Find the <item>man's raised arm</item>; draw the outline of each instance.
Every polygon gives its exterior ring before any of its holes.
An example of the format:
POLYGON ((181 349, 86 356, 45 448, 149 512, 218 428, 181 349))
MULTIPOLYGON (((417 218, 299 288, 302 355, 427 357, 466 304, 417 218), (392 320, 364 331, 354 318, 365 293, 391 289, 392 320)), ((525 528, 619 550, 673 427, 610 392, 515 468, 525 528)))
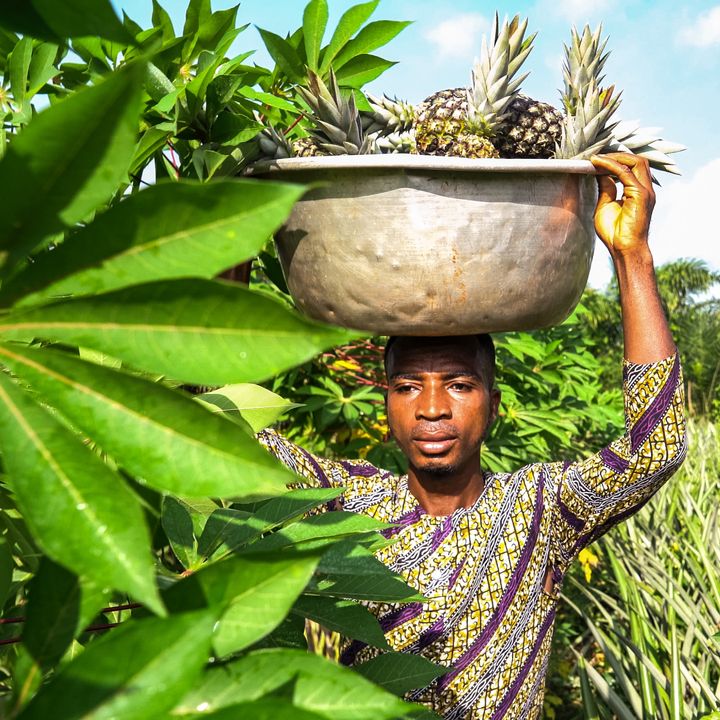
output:
POLYGON ((683 385, 679 359, 659 297, 648 239, 649 222, 655 200, 647 161, 632 155, 621 153, 592 158, 593 164, 619 180, 623 186, 622 196, 618 197, 615 182, 610 176, 598 176, 599 194, 594 227, 611 254, 619 282, 625 346, 623 385, 625 408, 625 434, 594 455, 578 462, 553 464, 548 479, 555 497, 552 503, 554 547, 553 566, 557 577, 562 577, 570 562, 581 550, 619 522, 636 512, 678 468, 684 458, 686 448, 683 385))
POLYGON ((592 161, 596 168, 607 171, 623 184, 622 196, 618 199, 616 183, 609 175, 598 176, 599 196, 595 217, 595 230, 608 249, 614 264, 620 295, 626 360, 640 364, 655 362, 673 355, 675 348, 658 292, 651 252, 648 243, 648 235, 650 219, 655 202, 655 196, 648 164, 645 159, 631 154, 618 153, 592 157, 592 161))

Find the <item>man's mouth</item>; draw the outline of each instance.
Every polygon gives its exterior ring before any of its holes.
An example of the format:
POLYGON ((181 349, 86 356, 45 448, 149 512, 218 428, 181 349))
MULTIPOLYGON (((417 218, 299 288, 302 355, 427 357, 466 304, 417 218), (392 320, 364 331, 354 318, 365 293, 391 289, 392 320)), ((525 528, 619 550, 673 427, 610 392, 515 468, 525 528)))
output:
POLYGON ((422 453, 426 455, 441 455, 447 453, 457 440, 456 436, 444 433, 422 433, 413 437, 413 441, 422 453))

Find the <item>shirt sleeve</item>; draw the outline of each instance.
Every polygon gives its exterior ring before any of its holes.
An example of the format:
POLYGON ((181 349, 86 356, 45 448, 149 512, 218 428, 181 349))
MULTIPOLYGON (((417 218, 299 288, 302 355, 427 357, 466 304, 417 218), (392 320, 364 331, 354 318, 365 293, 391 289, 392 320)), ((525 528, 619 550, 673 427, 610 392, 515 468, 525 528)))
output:
POLYGON ((553 491, 555 495, 553 529, 556 552, 556 568, 563 572, 580 551, 621 521, 638 511, 681 465, 686 453, 686 437, 683 382, 679 357, 675 356, 650 364, 637 364, 625 361, 623 369, 623 389, 625 412, 625 434, 594 455, 579 462, 555 464, 553 491))

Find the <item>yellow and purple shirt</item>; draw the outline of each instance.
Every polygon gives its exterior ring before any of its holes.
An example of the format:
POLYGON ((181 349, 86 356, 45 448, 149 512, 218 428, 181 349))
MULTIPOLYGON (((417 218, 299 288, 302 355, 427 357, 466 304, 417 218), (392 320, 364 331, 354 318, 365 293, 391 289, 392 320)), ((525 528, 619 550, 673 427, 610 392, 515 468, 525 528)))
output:
MULTIPOLYGON (((428 515, 408 489, 407 480, 362 461, 335 461, 316 457, 269 430, 259 434, 261 443, 291 469, 320 486, 343 486, 342 508, 397 525, 386 533, 397 541, 377 553, 378 558, 424 596, 426 601, 402 604, 366 603, 377 617, 390 645, 398 651, 420 654, 452 670, 406 699, 423 703, 448 720, 535 720, 541 716, 545 677, 559 592, 567 568, 580 551, 620 521, 637 511, 680 466, 686 451, 683 386, 678 356, 644 366, 625 362, 623 380, 627 432, 598 453, 580 462, 533 463, 511 473, 484 473, 484 491, 473 505, 442 517, 428 515), (555 581, 551 594, 544 590, 548 572, 555 581)), ((381 651, 356 641, 345 642, 340 660, 347 664, 365 661, 381 651)))

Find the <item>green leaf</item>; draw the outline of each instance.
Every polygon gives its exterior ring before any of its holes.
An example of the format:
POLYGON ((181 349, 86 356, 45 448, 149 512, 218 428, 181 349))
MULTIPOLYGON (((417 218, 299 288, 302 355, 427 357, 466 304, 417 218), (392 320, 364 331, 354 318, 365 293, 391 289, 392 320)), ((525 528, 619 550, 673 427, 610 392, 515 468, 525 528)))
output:
POLYGON ((209 656, 211 639, 216 618, 215 613, 206 610, 161 618, 131 620, 90 645, 73 661, 66 666, 43 688, 18 717, 24 720, 46 720, 51 716, 71 720, 91 717, 95 720, 144 720, 165 713, 177 703, 177 699, 200 675, 209 656))
POLYGON ((257 28, 270 55, 278 66, 292 82, 299 83, 303 83, 305 74, 303 63, 294 47, 289 42, 278 35, 267 30, 257 28))
POLYGON ((204 681, 185 698, 174 712, 181 717, 193 713, 199 705, 208 713, 238 703, 256 700, 284 686, 289 686, 293 705, 332 720, 386 720, 403 716, 419 708, 415 705, 408 704, 349 669, 305 651, 284 649, 257 650, 224 667, 206 673, 204 681), (294 679, 294 686, 289 685, 294 679))
POLYGON ((224 610, 213 638, 213 646, 217 654, 223 656, 241 650, 269 633, 281 623, 310 579, 318 561, 318 556, 283 553, 246 556, 237 556, 219 563, 211 564, 174 586, 164 597, 170 610, 185 609, 187 603, 196 597, 195 601, 224 610))
POLYGON ((299 108, 292 103, 284 99, 268 93, 259 91, 251 87, 242 86, 238 88, 238 93, 244 97, 251 99, 257 100, 266 105, 289 111, 295 115, 299 114, 299 108))
POLYGON ((151 18, 153 27, 160 27, 162 31, 163 42, 167 42, 175 38, 175 33, 171 18, 165 9, 160 4, 157 0, 152 0, 153 9, 151 18))
POLYGON ((380 0, 371 0, 371 2, 362 3, 351 7, 343 14, 326 49, 323 53, 320 69, 320 73, 324 75, 328 72, 335 58, 355 34, 369 18, 378 6, 380 0))
POLYGON ((328 549, 324 554, 317 572, 323 579, 317 585, 317 592, 337 597, 361 600, 375 600, 389 602, 407 602, 424 600, 423 596, 411 587, 398 575, 394 573, 374 556, 369 550, 353 542, 342 542, 328 549))
POLYGON ((8 58, 7 61, 9 72, 10 87, 15 101, 21 108, 25 105, 29 70, 33 52, 33 40, 28 37, 24 37, 17 44, 8 58))
POLYGON ((366 26, 358 33, 356 37, 349 41, 337 55, 333 64, 336 72, 352 59, 371 52, 385 45, 395 37, 405 28, 412 23, 408 21, 385 21, 372 22, 366 26))
POLYGON ((57 44, 51 43, 40 43, 35 47, 29 69, 28 76, 28 95, 31 97, 38 93, 42 88, 57 72, 54 66, 55 59, 59 48, 57 44))
POLYGON ((219 543, 223 544, 226 551, 233 551, 246 545, 280 524, 300 515, 322 503, 330 501, 342 493, 342 488, 309 488, 295 490, 267 501, 252 515, 228 508, 215 511, 208 520, 198 545, 199 554, 206 557, 212 553, 219 543))
POLYGON ((0 302, 7 303, 32 292, 32 302, 52 296, 100 292, 159 279, 191 276, 212 278, 222 271, 256 255, 286 218, 295 202, 305 190, 300 186, 248 180, 223 180, 212 184, 180 183, 162 183, 135 194, 107 211, 56 248, 39 255, 22 273, 8 281, 0 294, 0 302))
POLYGON ((303 33, 308 67, 312 70, 317 71, 319 54, 328 19, 328 9, 327 0, 311 0, 305 8, 303 16, 303 33))
POLYGON ((199 557, 207 558, 214 554, 221 545, 226 551, 230 551, 239 546, 236 540, 236 536, 244 537, 249 528, 247 521, 253 517, 249 513, 230 508, 217 508, 208 518, 204 528, 198 540, 197 552, 199 557))
POLYGON ((214 391, 197 396, 201 401, 216 406, 218 412, 240 414, 249 424, 255 433, 275 423, 283 414, 299 405, 283 398, 262 386, 246 383, 223 386, 214 391))
POLYGON ((152 372, 163 374, 189 384, 216 385, 261 381, 310 358, 324 348, 349 341, 356 333, 309 321, 289 310, 278 300, 235 284, 199 279, 178 279, 140 285, 92 297, 61 301, 38 308, 9 313, 0 320, 0 334, 7 338, 24 339, 44 338, 96 349, 152 372))
POLYGON ((195 540, 193 522, 188 508, 173 496, 167 496, 163 498, 161 518, 162 525, 174 554, 185 569, 189 569, 195 564, 197 557, 195 550, 195 540))
POLYGON ((111 594, 81 578, 43 556, 38 572, 29 583, 28 601, 22 637, 24 645, 36 663, 45 671, 54 667, 77 636, 81 633, 107 602, 111 594))
POLYGON ((338 71, 336 76, 339 83, 343 85, 358 88, 375 79, 388 69, 397 63, 383 59, 373 55, 361 55, 354 58, 348 62, 338 71))
POLYGON ((3 460, 17 504, 36 541, 52 559, 103 588, 110 587, 126 592, 158 613, 163 613, 155 584, 149 537, 138 501, 119 475, 111 470, 68 429, 38 405, 4 374, 0 372, 0 422, 4 430, 0 437, 3 460))
POLYGON ((284 493, 295 477, 239 427, 208 411, 185 395, 139 377, 84 361, 67 354, 51 350, 32 350, 19 346, 0 346, 0 355, 7 366, 29 383, 76 425, 126 468, 152 487, 181 495, 196 496, 260 497, 284 493))
POLYGON ((64 0, 60 3, 56 0, 5 0, 0 6, 0 25, 8 30, 46 40, 61 40, 69 38, 94 36, 127 44, 132 43, 132 38, 119 20, 109 0, 64 0))
POLYGON ((311 543, 315 541, 329 539, 342 539, 350 536, 366 534, 384 529, 392 526, 362 514, 343 511, 332 511, 309 517, 309 518, 288 525, 259 541, 252 546, 253 551, 258 550, 275 550, 293 545, 311 543))
POLYGON ((299 708, 287 699, 269 697, 252 702, 233 705, 209 714, 205 712, 197 715, 182 717, 192 717, 201 720, 237 720, 244 718, 255 720, 322 720, 323 716, 299 708))
POLYGON ((297 599, 292 612, 302 617, 311 619, 329 629, 340 633, 345 636, 362 641, 379 648, 389 650, 391 649, 375 616, 363 606, 351 601, 319 596, 304 595, 297 599))
POLYGON ((0 611, 2 610, 8 597, 13 579, 14 562, 11 548, 4 536, 0 534, 0 611))
POLYGON ((446 668, 436 664, 419 655, 408 653, 393 652, 382 654, 366 662, 354 666, 354 670, 373 682, 400 697, 411 690, 424 688, 437 678, 449 672, 450 668, 446 668))
POLYGON ((4 188, 4 211, 0 216, 0 257, 10 254, 10 260, 15 261, 31 250, 47 235, 58 232, 81 220, 112 196, 126 176, 136 141, 144 67, 138 63, 124 67, 96 86, 73 93, 70 97, 40 113, 9 146, 0 164, 0 186, 4 188))

